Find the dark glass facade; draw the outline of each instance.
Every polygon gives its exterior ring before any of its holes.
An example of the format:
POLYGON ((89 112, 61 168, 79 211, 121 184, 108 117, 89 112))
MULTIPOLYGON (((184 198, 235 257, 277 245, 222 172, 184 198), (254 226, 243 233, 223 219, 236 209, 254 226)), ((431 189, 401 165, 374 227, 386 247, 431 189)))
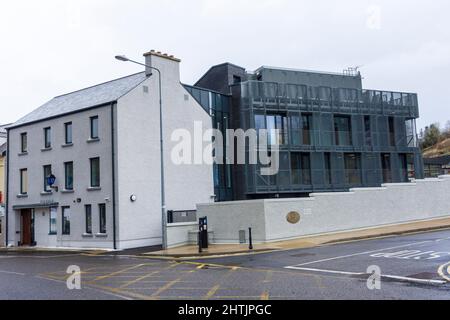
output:
MULTIPOLYGON (((269 134, 269 145, 276 140, 280 149, 280 170, 276 176, 261 176, 261 165, 234 165, 226 170, 232 177, 229 181, 216 174, 216 181, 219 192, 231 180, 232 200, 304 196, 313 192, 326 192, 345 191, 357 187, 376 187, 387 182, 408 182, 410 178, 423 178, 423 161, 417 143, 415 120, 419 116, 417 94, 362 89, 361 75, 351 76, 265 68, 250 74, 232 64, 228 69, 222 64, 217 70, 213 67, 196 85, 208 88, 218 87, 217 84, 228 80, 228 89, 220 93, 208 93, 213 96, 217 94, 230 103, 226 112, 209 105, 214 122, 235 129, 278 129, 278 135, 269 134), (234 76, 241 78, 239 83, 233 82, 234 76)), ((230 189, 226 189, 227 197, 218 197, 218 201, 229 200, 230 189)), ((198 101, 202 101, 201 93, 191 93, 198 101)))

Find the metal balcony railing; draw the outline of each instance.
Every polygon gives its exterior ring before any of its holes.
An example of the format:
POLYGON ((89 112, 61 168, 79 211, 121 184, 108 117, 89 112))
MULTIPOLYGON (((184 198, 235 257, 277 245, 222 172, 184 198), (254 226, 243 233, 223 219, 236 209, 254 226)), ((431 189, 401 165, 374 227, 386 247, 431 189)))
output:
POLYGON ((346 88, 316 87, 302 85, 265 82, 252 80, 242 83, 242 98, 262 99, 277 100, 282 103, 288 103, 294 101, 301 104, 317 104, 325 106, 358 107, 362 106, 369 107, 371 106, 386 107, 388 112, 393 108, 392 110, 404 107, 409 108, 415 111, 418 106, 417 94, 411 93, 371 90, 361 90, 346 88))

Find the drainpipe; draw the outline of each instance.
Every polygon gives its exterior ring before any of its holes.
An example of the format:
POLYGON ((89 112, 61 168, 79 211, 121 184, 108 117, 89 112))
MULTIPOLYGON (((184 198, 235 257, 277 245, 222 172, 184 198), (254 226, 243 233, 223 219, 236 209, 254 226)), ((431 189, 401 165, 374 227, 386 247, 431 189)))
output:
POLYGON ((111 144, 112 174, 112 195, 113 217, 113 250, 117 250, 116 226, 116 177, 115 162, 116 164, 115 158, 116 154, 115 149, 115 125, 114 108, 117 104, 117 102, 113 102, 111 105, 111 144))
POLYGON ((8 128, 7 131, 7 135, 6 166, 6 183, 5 204, 5 225, 6 223, 5 230, 5 246, 8 247, 9 235, 9 173, 10 169, 9 162, 10 156, 9 158, 10 150, 10 132, 8 128))

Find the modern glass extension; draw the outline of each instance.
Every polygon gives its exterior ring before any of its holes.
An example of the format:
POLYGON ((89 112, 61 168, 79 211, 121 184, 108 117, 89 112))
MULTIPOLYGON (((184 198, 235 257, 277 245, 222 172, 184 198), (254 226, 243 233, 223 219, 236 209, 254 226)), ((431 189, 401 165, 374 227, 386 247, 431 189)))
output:
POLYGON ((280 144, 280 171, 277 175, 269 177, 260 175, 260 167, 247 165, 243 171, 242 179, 237 179, 234 183, 245 185, 245 190, 237 195, 237 199, 297 196, 305 195, 312 192, 333 191, 343 191, 357 187, 377 187, 384 183, 407 182, 412 178, 423 178, 423 165, 417 143, 415 120, 418 116, 417 94, 407 93, 322 87, 312 87, 304 85, 275 83, 251 80, 232 87, 234 101, 239 101, 239 122, 246 125, 244 130, 252 128, 261 129, 279 129, 279 134, 275 138, 280 144))

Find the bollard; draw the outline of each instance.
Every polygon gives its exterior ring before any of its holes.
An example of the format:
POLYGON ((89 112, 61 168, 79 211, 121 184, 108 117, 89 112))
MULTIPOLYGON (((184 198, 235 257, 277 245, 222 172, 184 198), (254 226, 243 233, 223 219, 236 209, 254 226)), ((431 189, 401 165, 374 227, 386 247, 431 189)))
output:
POLYGON ((200 231, 198 234, 198 241, 199 249, 199 253, 202 253, 202 246, 203 248, 201 233, 200 231))
POLYGON ((249 228, 249 250, 253 250, 252 234, 252 228, 249 228))

